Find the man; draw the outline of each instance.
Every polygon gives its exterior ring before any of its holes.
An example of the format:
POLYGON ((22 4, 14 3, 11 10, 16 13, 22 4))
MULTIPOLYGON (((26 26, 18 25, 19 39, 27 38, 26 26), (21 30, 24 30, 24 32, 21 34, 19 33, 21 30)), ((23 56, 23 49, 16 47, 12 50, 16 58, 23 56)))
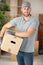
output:
POLYGON ((33 61, 34 51, 34 44, 36 36, 38 29, 39 23, 34 17, 30 15, 31 9, 31 4, 28 2, 23 2, 21 8, 22 16, 20 17, 15 18, 3 26, 2 31, 1 29, 0 37, 4 37, 3 36, 7 28, 9 28, 13 26, 17 26, 18 28, 18 32, 15 32, 14 35, 18 36, 23 38, 23 42, 18 53, 17 57, 18 65, 33 65, 33 61))

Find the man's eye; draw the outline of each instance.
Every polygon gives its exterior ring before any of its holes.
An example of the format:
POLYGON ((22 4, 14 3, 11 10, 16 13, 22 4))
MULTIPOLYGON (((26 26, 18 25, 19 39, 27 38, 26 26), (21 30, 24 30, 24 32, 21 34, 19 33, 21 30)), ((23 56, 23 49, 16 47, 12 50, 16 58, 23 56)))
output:
POLYGON ((28 9, 24 8, 24 10, 29 10, 29 7, 28 9))

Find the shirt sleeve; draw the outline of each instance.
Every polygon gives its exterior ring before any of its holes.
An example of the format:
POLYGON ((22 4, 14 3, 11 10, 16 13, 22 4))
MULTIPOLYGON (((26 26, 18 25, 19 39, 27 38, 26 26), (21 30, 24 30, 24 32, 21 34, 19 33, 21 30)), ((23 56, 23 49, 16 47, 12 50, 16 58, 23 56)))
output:
POLYGON ((33 20, 30 26, 31 28, 38 29, 39 23, 39 21, 35 20, 33 20))
POLYGON ((10 21, 11 26, 16 26, 17 22, 17 19, 15 17, 14 19, 10 21))

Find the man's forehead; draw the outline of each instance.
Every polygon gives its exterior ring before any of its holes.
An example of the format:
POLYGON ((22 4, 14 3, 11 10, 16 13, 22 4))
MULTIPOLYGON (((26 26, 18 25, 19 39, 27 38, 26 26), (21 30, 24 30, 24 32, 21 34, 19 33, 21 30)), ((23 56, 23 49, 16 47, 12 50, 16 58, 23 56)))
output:
POLYGON ((30 7, 24 6, 26 7, 21 7, 24 9, 30 9, 30 7))

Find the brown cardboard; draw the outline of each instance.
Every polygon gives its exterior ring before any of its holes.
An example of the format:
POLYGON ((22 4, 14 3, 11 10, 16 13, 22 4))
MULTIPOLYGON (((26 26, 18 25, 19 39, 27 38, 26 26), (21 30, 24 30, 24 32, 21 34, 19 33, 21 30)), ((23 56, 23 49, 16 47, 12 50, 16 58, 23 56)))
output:
POLYGON ((35 41, 34 48, 34 55, 37 56, 38 55, 39 45, 39 41, 35 41))
POLYGON ((1 46, 1 49, 12 54, 13 54, 17 55, 19 50, 22 43, 23 39, 9 34, 7 33, 5 33, 1 46), (11 43, 11 41, 16 42, 16 44, 11 43))
POLYGON ((17 59, 16 55, 12 54, 10 56, 11 61, 17 61, 17 59))
POLYGON ((42 25, 43 23, 43 14, 39 14, 39 21, 42 25))

